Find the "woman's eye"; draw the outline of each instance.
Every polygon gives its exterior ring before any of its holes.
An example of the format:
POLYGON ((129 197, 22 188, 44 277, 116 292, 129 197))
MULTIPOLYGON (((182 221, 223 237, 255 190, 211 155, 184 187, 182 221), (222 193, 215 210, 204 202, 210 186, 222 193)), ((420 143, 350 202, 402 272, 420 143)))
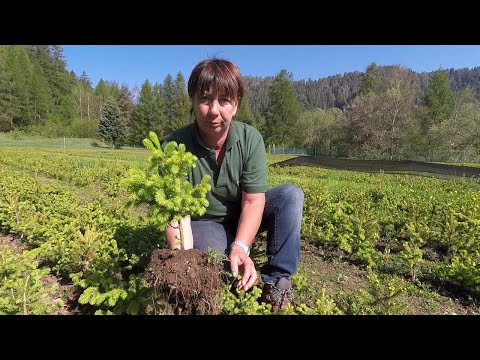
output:
POLYGON ((222 98, 221 100, 220 98, 220 102, 222 105, 226 105, 230 103, 230 99, 228 98, 222 98))

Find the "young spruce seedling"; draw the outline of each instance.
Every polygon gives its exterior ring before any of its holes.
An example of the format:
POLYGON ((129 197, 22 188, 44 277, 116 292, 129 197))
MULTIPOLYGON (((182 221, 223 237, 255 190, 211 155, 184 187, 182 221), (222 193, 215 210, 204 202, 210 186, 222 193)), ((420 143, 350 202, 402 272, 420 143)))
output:
POLYGON ((162 231, 170 224, 175 221, 179 223, 181 249, 185 250, 193 248, 193 240, 190 225, 190 215, 202 216, 209 204, 205 194, 211 189, 210 176, 205 175, 200 183, 194 186, 188 181, 188 177, 197 159, 192 153, 186 151, 185 145, 171 141, 162 149, 157 136, 154 132, 149 132, 149 138, 143 139, 143 144, 151 153, 148 170, 146 172, 140 169, 130 169, 128 178, 124 179, 122 183, 129 194, 127 206, 138 206, 142 204, 148 205, 148 218, 162 231))

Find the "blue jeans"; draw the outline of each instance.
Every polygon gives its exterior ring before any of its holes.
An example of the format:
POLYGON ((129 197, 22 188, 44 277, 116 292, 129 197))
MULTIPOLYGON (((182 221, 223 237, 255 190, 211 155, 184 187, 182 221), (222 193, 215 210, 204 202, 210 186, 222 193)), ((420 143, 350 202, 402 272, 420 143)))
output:
MULTIPOLYGON (((291 184, 282 184, 266 191, 266 203, 259 232, 267 231, 267 246, 266 253, 268 261, 260 270, 263 283, 275 284, 282 277, 289 278, 297 271, 300 254, 300 235, 304 195, 301 189, 291 184)), ((229 246, 235 239, 237 224, 222 223, 204 220, 191 222, 194 241, 194 248, 205 251, 209 248, 215 249, 229 256, 229 246)))

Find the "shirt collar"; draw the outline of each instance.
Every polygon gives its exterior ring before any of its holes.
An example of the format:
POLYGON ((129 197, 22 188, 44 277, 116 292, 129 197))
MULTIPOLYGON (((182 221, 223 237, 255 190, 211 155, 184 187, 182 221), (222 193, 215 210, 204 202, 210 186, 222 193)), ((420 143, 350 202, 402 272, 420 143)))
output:
POLYGON ((238 133, 237 128, 234 121, 232 121, 230 125, 229 132, 226 143, 226 149, 227 151, 240 139, 238 133))
MULTIPOLYGON (((234 126, 235 121, 232 121, 230 125, 229 132, 227 136, 226 145, 226 149, 227 151, 240 139, 237 131, 236 126, 234 126)), ((205 144, 200 135, 198 124, 196 120, 194 120, 194 138, 197 143, 201 146, 206 149, 209 149, 207 145, 205 144)))

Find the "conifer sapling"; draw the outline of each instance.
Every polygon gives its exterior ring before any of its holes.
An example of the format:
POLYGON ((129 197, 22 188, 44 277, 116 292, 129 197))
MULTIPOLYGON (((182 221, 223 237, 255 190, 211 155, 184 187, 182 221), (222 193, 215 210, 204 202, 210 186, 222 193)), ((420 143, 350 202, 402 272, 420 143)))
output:
POLYGON ((137 206, 143 204, 149 205, 147 217, 163 231, 171 223, 175 221, 179 223, 181 249, 187 250, 193 248, 193 240, 190 225, 190 215, 202 216, 205 212, 209 204, 205 194, 211 189, 210 182, 210 176, 206 175, 199 184, 192 186, 188 180, 188 176, 197 159, 192 153, 186 151, 185 145, 174 142, 169 142, 162 151, 157 135, 153 132, 149 132, 149 138, 143 139, 143 144, 152 154, 149 160, 150 164, 146 172, 140 169, 129 169, 129 177, 121 181, 129 194, 127 206, 137 206))

